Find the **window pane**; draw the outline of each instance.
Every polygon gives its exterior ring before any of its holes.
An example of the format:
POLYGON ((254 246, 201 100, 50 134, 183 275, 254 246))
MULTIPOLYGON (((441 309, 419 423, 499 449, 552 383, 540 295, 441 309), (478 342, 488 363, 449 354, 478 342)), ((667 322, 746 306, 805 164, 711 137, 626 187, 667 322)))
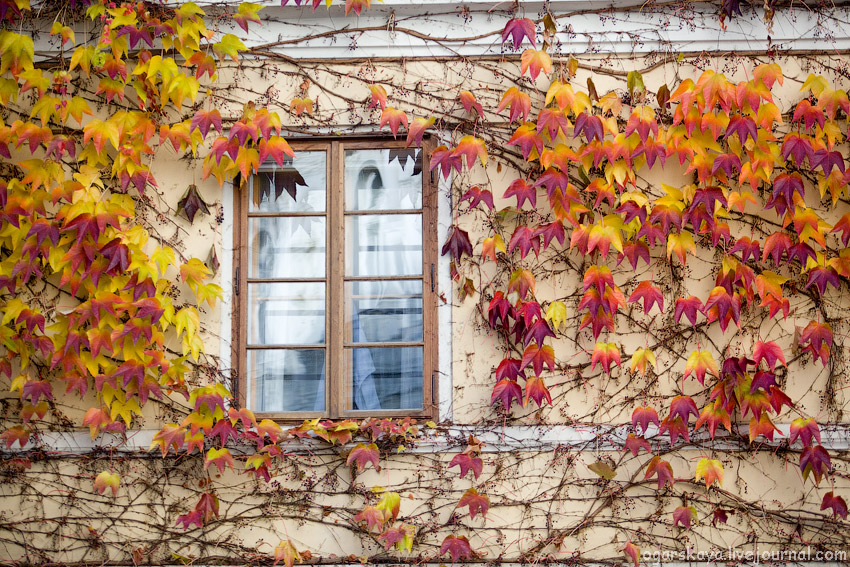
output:
POLYGON ((410 410, 423 408, 423 347, 400 347, 398 348, 354 348, 345 350, 346 375, 349 379, 349 403, 352 410, 410 410))
POLYGON ((248 386, 247 398, 250 409, 261 412, 303 412, 324 411, 325 388, 324 383, 325 376, 324 349, 305 349, 301 350, 248 350, 248 386))
POLYGON ((250 200, 250 212, 324 212, 326 207, 326 169, 327 159, 325 151, 299 151, 294 159, 286 157, 282 169, 274 162, 267 162, 253 178, 253 188, 250 200))
POLYGON ((249 328, 248 345, 278 345, 321 344, 325 343, 325 282, 317 283, 299 282, 297 283, 248 283, 248 324, 249 328))
POLYGON ((422 281, 359 281, 346 283, 345 343, 382 342, 410 342, 421 341, 423 337, 422 292, 422 281))
POLYGON ((421 209, 422 205, 422 184, 421 151, 416 148, 406 149, 359 150, 349 150, 345 152, 345 210, 421 209))
POLYGON ((347 276, 379 276, 418 275, 422 273, 422 216, 418 214, 403 214, 399 215, 367 215, 346 217, 345 246, 346 250, 345 269, 347 276))
POLYGON ((312 217, 254 217, 249 219, 249 254, 250 262, 248 278, 325 277, 326 223, 325 217, 312 217))

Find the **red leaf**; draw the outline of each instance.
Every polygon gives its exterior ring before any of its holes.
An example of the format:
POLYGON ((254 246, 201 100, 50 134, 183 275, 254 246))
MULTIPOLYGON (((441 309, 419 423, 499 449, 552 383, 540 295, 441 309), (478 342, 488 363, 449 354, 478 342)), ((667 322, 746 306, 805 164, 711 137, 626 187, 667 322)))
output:
POLYGON ((717 523, 721 523, 726 524, 728 519, 728 514, 732 514, 734 512, 728 512, 720 508, 716 508, 713 513, 712 526, 716 526, 717 523))
POLYGON ((848 509, 845 500, 840 496, 835 496, 832 491, 830 491, 824 495, 820 509, 824 510, 831 507, 833 513, 833 517, 840 517, 846 520, 848 516, 848 509))
POLYGON ((10 449, 15 442, 18 442, 20 447, 23 448, 29 441, 30 435, 30 431, 22 426, 14 426, 0 434, 0 441, 4 442, 7 449, 10 449))
POLYGON ((728 411, 721 405, 719 400, 713 402, 709 402, 703 409, 694 427, 695 432, 706 423, 712 440, 715 436, 716 430, 719 425, 723 425, 731 433, 731 421, 728 411))
POLYGON ((651 281, 642 281, 628 299, 628 303, 633 303, 643 299, 643 312, 648 314, 654 305, 658 306, 659 311, 663 313, 664 309, 664 302, 663 297, 659 289, 653 285, 651 281))
POLYGON ((512 253, 518 247, 520 251, 520 259, 524 259, 530 250, 534 250, 536 256, 539 254, 540 240, 533 229, 523 225, 521 225, 516 228, 509 241, 508 246, 509 253, 512 253))
POLYGON ((542 406, 542 400, 546 399, 550 405, 552 405, 552 401, 550 393, 541 378, 537 376, 533 376, 528 378, 525 385, 526 393, 525 401, 524 405, 528 405, 529 400, 534 400, 540 408, 542 406))
POLYGON ((473 186, 461 197, 460 202, 468 200, 470 201, 469 208, 472 209, 482 202, 492 211, 494 207, 493 196, 489 190, 483 190, 477 186, 473 186))
POLYGON ((197 128, 205 139, 210 128, 213 126, 220 135, 222 131, 222 121, 220 113, 218 109, 207 111, 200 109, 196 113, 192 119, 189 129, 190 134, 197 128))
POLYGON ((640 549, 632 543, 630 541, 624 545, 623 552, 632 559, 634 567, 638 567, 640 560, 640 549))
POLYGON ((366 521, 370 533, 375 527, 379 531, 381 531, 384 521, 384 513, 373 506, 367 506, 353 518, 357 522, 366 521))
POLYGON ((660 433, 668 432, 670 439, 670 444, 674 445, 679 436, 684 438, 685 442, 689 442, 689 437, 688 426, 681 417, 677 416, 673 417, 669 416, 661 422, 659 429, 660 433))
POLYGON ((544 365, 548 367, 550 371, 554 371, 554 352, 551 346, 547 345, 540 347, 534 344, 530 344, 526 348, 523 354, 521 369, 523 369, 530 365, 532 366, 535 376, 541 376, 544 365))
POLYGON ((463 136, 452 153, 455 156, 460 157, 462 162, 464 157, 466 162, 467 168, 471 168, 477 156, 480 160, 482 165, 486 167, 487 159, 487 153, 485 141, 470 135, 463 136))
POLYGON ((636 436, 630 432, 624 444, 624 451, 630 451, 636 457, 640 451, 640 449, 644 449, 647 452, 651 452, 651 445, 645 438, 636 436))
POLYGON ((475 96, 472 92, 464 90, 459 93, 459 99, 467 113, 471 113, 473 109, 477 112, 480 117, 484 118, 484 112, 481 103, 477 101, 475 96))
POLYGON ((431 172, 439 166, 444 179, 448 179, 449 175, 454 168, 460 174, 462 170, 462 158, 449 149, 444 144, 435 149, 431 155, 430 168, 431 172))
POLYGON ((190 222, 192 225, 195 217, 195 216, 199 211, 209 215, 209 209, 207 204, 202 198, 196 185, 192 184, 188 188, 186 193, 178 203, 178 211, 182 211, 186 216, 190 222))
POLYGON ((833 335, 831 327, 828 323, 821 324, 815 321, 811 321, 800 334, 799 344, 801 348, 801 352, 811 352, 814 361, 820 359, 823 365, 826 366, 829 356, 831 347, 833 343, 833 335))
POLYGON ((676 395, 671 402, 670 409, 670 417, 681 417, 685 424, 689 421, 690 414, 693 414, 695 418, 699 418, 699 412, 693 399, 689 396, 676 395))
POLYGON ((471 257, 473 256, 473 248, 467 232, 455 226, 451 226, 451 233, 441 249, 441 255, 445 255, 450 252, 450 257, 456 261, 460 260, 464 252, 471 257))
POLYGON ((800 460, 800 467, 805 481, 810 474, 814 474, 815 484, 819 484, 822 476, 830 471, 831 467, 831 461, 827 452, 821 445, 804 447, 800 460))
POLYGON ((772 341, 765 342, 757 341, 754 348, 753 360, 756 366, 758 366, 761 360, 765 360, 769 369, 773 370, 778 360, 783 366, 787 366, 784 355, 780 346, 776 343, 772 341))
POLYGON ((473 553, 468 540, 465 536, 458 537, 450 535, 445 538, 441 546, 440 551, 441 556, 447 553, 451 556, 453 562, 457 562, 460 558, 473 559, 473 553))
POLYGON ((507 379, 501 379, 494 387, 491 396, 491 405, 495 405, 497 400, 501 400, 503 407, 507 410, 509 410, 514 399, 521 403, 523 396, 522 389, 515 380, 507 379))
POLYGON ((659 424, 659 418, 655 409, 647 406, 648 407, 636 407, 632 415, 632 425, 636 430, 639 424, 643 432, 646 433, 648 428, 649 423, 654 423, 657 427, 659 424))
POLYGON ((659 490, 663 489, 666 484, 670 484, 671 488, 673 487, 674 481, 672 468, 669 462, 663 460, 656 456, 651 459, 647 467, 644 478, 645 480, 657 475, 658 485, 659 490))
POLYGON ((460 467, 460 478, 464 478, 468 471, 472 470, 475 479, 478 479, 483 469, 483 461, 478 457, 474 457, 468 453, 461 453, 454 456, 450 462, 449 467, 458 466, 460 467))
POLYGON ((502 35, 503 45, 507 40, 509 36, 512 39, 514 50, 518 50, 521 45, 524 38, 528 39, 532 46, 536 49, 536 34, 534 22, 527 18, 515 18, 508 21, 503 30, 502 35))
POLYGON ((621 367, 621 356, 619 348, 616 343, 607 343, 597 342, 592 355, 591 366, 591 370, 595 369, 596 364, 600 363, 604 371, 609 375, 612 362, 621 367))
MULTIPOLYGON (((408 147, 412 145, 421 146, 423 137, 427 129, 434 125, 435 121, 436 121, 434 117, 425 118, 423 117, 417 117, 409 124, 406 145, 408 147)), ((446 172, 443 177, 447 177, 446 172)), ((431 169, 433 170, 434 166, 432 165, 431 169)))
POLYGON ((790 427, 789 444, 792 444, 799 438, 805 447, 811 446, 813 439, 820 443, 821 439, 820 429, 816 421, 812 418, 798 418, 793 420, 790 427))
POLYGON ((682 506, 676 509, 673 513, 673 523, 674 527, 680 525, 686 529, 691 529, 691 523, 697 520, 697 514, 695 508, 691 506, 688 507, 682 506))
POLYGON ((395 139, 400 125, 404 124, 405 128, 408 128, 408 119, 406 115, 403 111, 395 109, 394 107, 388 107, 383 110, 379 125, 382 129, 385 125, 389 125, 390 129, 395 139))
MULTIPOLYGON (((536 80, 541 72, 548 74, 552 72, 552 62, 550 57, 544 50, 527 49, 522 53, 521 60, 521 74, 525 74, 527 70, 532 80, 536 80)), ((601 125, 601 121, 598 123, 601 125)))
POLYGON ((516 197, 517 201, 517 208, 522 208, 523 204, 528 201, 533 209, 537 207, 537 190, 534 185, 530 185, 524 180, 520 178, 511 182, 504 194, 504 198, 516 197))
POLYGON ((471 519, 474 519, 479 512, 484 517, 489 509, 490 504, 489 497, 486 495, 479 494, 475 488, 469 488, 463 495, 458 503, 458 507, 468 506, 471 519))
POLYGON ((385 89, 382 85, 376 85, 369 86, 371 94, 371 100, 368 108, 373 108, 379 105, 382 110, 386 109, 387 93, 385 89))
POLYGON ((530 96, 519 91, 517 87, 510 87, 503 95, 496 112, 501 113, 505 108, 510 107, 510 121, 513 122, 519 119, 526 120, 530 112, 531 106, 530 96))
POLYGON ((358 471, 362 471, 368 463, 371 463, 376 470, 380 471, 379 458, 379 451, 377 445, 373 443, 371 444, 359 443, 355 448, 351 450, 346 461, 346 465, 350 466, 354 463, 356 463, 358 471))

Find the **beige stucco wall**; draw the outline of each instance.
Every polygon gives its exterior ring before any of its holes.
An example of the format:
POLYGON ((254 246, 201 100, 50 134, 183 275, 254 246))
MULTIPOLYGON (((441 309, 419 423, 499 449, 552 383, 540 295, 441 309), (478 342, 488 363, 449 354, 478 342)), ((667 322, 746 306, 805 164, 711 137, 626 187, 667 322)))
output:
MULTIPOLYGON (((418 453, 388 456, 380 472, 369 470, 354 476, 334 449, 295 446, 268 486, 234 473, 210 478, 221 500, 222 517, 203 530, 175 528, 176 517, 190 509, 202 489, 202 461, 196 456, 163 459, 103 453, 81 455, 33 454, 31 468, 19 472, 8 458, 0 467, 0 561, 130 563, 136 550, 142 562, 169 563, 195 557, 207 562, 241 562, 265 560, 280 540, 291 539, 299 550, 311 550, 315 559, 330 563, 367 560, 437 561, 440 542, 449 534, 468 535, 481 560, 521 561, 531 551, 556 560, 621 561, 623 544, 631 539, 647 552, 660 549, 794 548, 802 542, 822 542, 831 549, 848 549, 846 524, 830 523, 818 509, 823 493, 848 494, 846 453, 832 452, 835 473, 818 488, 800 478, 797 451, 759 445, 715 452, 708 440, 678 448, 668 455, 679 483, 659 493, 640 470, 650 458, 587 446, 546 447, 530 439, 527 448, 506 452, 484 452, 484 472, 479 480, 457 479, 457 469, 447 467, 457 447, 443 441, 423 442, 418 453), (353 516, 374 498, 375 485, 402 494, 401 519, 417 527, 416 543, 410 556, 390 551, 354 523, 353 516), (727 473, 720 489, 693 482, 694 463, 703 455, 722 459, 727 473), (471 486, 489 495, 492 507, 485 521, 455 509, 456 500, 471 486), (91 483, 95 474, 111 465, 123 475, 118 497, 94 494, 91 483), (684 503, 698 507, 699 525, 687 532, 672 526, 671 511, 684 503), (601 458, 617 469, 617 478, 607 483, 586 468, 601 458), (725 526, 710 525, 715 507, 736 511, 725 526)), ((623 366, 609 378, 587 368, 594 340, 578 330, 579 271, 552 272, 543 253, 539 262, 528 259, 538 277, 537 296, 540 301, 565 300, 570 318, 555 343, 557 360, 574 368, 545 376, 555 399, 555 407, 516 408, 509 417, 489 407, 493 370, 505 351, 479 315, 493 290, 482 285, 477 294, 460 302, 454 289, 440 289, 451 305, 451 353, 451 374, 440 381, 451 388, 451 424, 472 425, 495 438, 488 450, 498 448, 500 435, 509 424, 626 424, 637 399, 663 402, 679 391, 686 355, 696 347, 676 336, 657 348, 658 373, 634 378, 625 369, 629 355, 646 341, 644 331, 631 331, 626 317, 618 318, 616 340, 622 342, 623 366)), ((515 61, 410 61, 397 62, 313 63, 247 62, 221 74, 212 98, 225 117, 238 118, 242 102, 272 103, 295 134, 357 129, 376 132, 379 112, 367 109, 369 83, 388 84, 393 103, 415 115, 450 115, 441 134, 448 136, 465 117, 456 92, 471 85, 485 107, 495 108, 501 90, 519 73, 515 61), (302 85, 316 102, 315 116, 296 118, 285 110, 302 85)), ((161 146, 151 166, 160 188, 148 195, 158 209, 173 212, 189 184, 196 183, 212 211, 191 225, 183 218, 157 235, 183 255, 207 258, 212 244, 221 260, 230 248, 227 215, 230 193, 214 181, 201 179, 201 159, 161 146)), ((835 364, 825 369, 806 358, 789 364, 785 390, 803 414, 846 423, 845 322, 836 322, 835 364)), ((639 67, 650 91, 714 66, 736 81, 746 79, 753 63, 749 59, 721 58, 653 65, 649 60, 598 58, 583 58, 574 84, 583 85, 591 75, 600 94, 624 87, 626 71, 639 67)), ((786 321, 763 322, 756 310, 747 313, 742 330, 708 330, 707 340, 736 354, 749 353, 756 338, 790 345, 795 329, 810 320, 810 305, 801 301, 786 321)), ((628 296, 637 281, 652 278, 665 284, 665 306, 673 305, 674 289, 684 285, 691 294, 706 297, 715 276, 704 262, 691 258, 687 268, 615 269, 616 282, 628 296)), ((229 314, 227 306, 202 310, 207 354, 194 378, 200 382, 227 375, 228 337, 221 334, 229 314)), ((517 156, 495 152, 488 166, 454 178, 453 190, 441 197, 454 205, 467 186, 478 183, 499 196, 516 174, 509 162, 517 156)), ((778 105, 786 110, 799 99, 798 88, 810 71, 829 74, 836 61, 809 57, 784 59, 785 86, 776 88, 778 105)), ((469 232, 477 253, 486 234, 484 213, 461 206, 460 225, 469 232)), ((153 402, 138 427, 153 430, 160 422, 180 420, 180 410, 153 402)), ((641 185, 656 194, 662 181, 676 186, 688 180, 672 166, 663 175, 642 171, 641 185)), ((492 265, 468 263, 460 269, 483 282, 495 275, 492 265)), ((669 308, 662 320, 632 309, 630 315, 653 330, 670 323, 669 308)), ((56 403, 62 414, 79 424, 80 402, 62 399, 56 403)), ((830 291, 829 313, 839 317, 847 302, 830 291)), ((707 394, 691 379, 683 391, 704 401, 707 394)), ((510 128, 502 123, 482 129, 482 136, 503 135, 510 128)), ((539 105, 549 79, 540 78, 534 103, 539 105)), ((576 253, 565 253, 573 267, 581 268, 585 260, 576 253)), ((140 217, 157 226, 152 210, 139 206, 140 217)), ((220 268, 216 281, 226 288, 231 272, 220 268)), ((786 423, 798 415, 786 410, 779 422, 786 423)), ((661 441, 655 448, 665 454, 670 446, 661 441)), ((732 223, 734 236, 743 228, 732 223)))

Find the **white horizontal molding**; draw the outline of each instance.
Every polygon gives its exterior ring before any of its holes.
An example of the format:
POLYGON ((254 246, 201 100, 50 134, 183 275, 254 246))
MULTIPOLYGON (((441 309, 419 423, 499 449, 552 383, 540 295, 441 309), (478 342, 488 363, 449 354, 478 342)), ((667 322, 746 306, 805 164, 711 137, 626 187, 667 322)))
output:
MULTIPOLYGON (((557 19, 557 42, 550 51, 551 55, 598 54, 632 55, 656 52, 662 55, 724 51, 765 52, 769 49, 836 52, 850 48, 850 35, 842 24, 850 14, 848 8, 832 8, 833 17, 826 17, 799 4, 777 9, 771 28, 765 23, 763 10, 744 7, 744 15, 727 20, 727 30, 721 29, 718 14, 719 2, 658 6, 620 2, 552 2, 549 10, 554 14, 571 14, 557 19)), ((377 1, 359 17, 343 15, 341 8, 327 10, 320 8, 313 12, 309 6, 269 6, 260 13, 264 21, 262 26, 252 26, 247 36, 239 27, 222 27, 220 31, 239 35, 249 47, 267 46, 268 50, 298 59, 321 59, 477 56, 501 56, 515 53, 502 47, 501 32, 512 14, 497 9, 491 12, 494 3, 477 1, 451 4, 443 2, 414 6, 407 0, 387 1, 383 6, 377 1), (303 41, 305 36, 317 36, 303 41)), ((535 19, 540 15, 523 3, 525 15, 535 19)))
MULTIPOLYGON (((547 426, 527 425, 506 426, 443 426, 435 428, 423 427, 423 435, 408 452, 425 454, 458 452, 463 450, 470 435, 484 443, 483 453, 522 452, 547 452, 559 449, 598 451, 622 451, 626 438, 633 430, 630 425, 608 426, 557 425, 547 426)), ((111 450, 124 453, 148 452, 157 430, 146 429, 130 431, 126 437, 113 434, 103 434, 92 440, 87 431, 41 432, 23 448, 3 449, 0 454, 40 451, 56 456, 78 456, 111 450)), ((692 443, 686 444, 679 439, 679 448, 686 450, 702 450, 708 446, 720 450, 730 448, 740 449, 746 447, 746 443, 719 430, 713 441, 703 431, 691 436, 692 443)), ((850 423, 821 427, 821 443, 829 451, 850 451, 850 423)), ((283 441, 283 449, 288 452, 315 451, 327 446, 324 442, 316 440, 283 441)), ((761 438, 750 446, 754 448, 760 446, 772 450, 787 442, 790 424, 777 424, 778 430, 773 443, 761 438)), ((659 433, 657 427, 651 424, 646 436, 655 449, 664 450, 670 447, 668 435, 659 433)), ((746 425, 739 425, 740 436, 747 436, 746 425)), ((151 456, 160 456, 158 449, 151 456)))
MULTIPOLYGON (((372 7, 358 16, 344 13, 344 1, 336 0, 329 10, 323 5, 313 12, 310 0, 297 7, 292 0, 285 6, 264 0, 261 13, 262 25, 251 23, 247 34, 232 21, 218 16, 234 9, 235 2, 203 3, 218 38, 231 32, 260 53, 272 53, 299 60, 339 60, 371 58, 518 57, 520 52, 502 46, 501 33, 512 14, 510 2, 497 3, 492 0, 468 0, 460 2, 401 0, 372 1, 372 7)), ((720 1, 657 5, 631 0, 558 0, 547 3, 549 11, 557 17, 558 34, 550 52, 555 58, 586 54, 638 55, 655 54, 661 57, 677 57, 680 53, 745 52, 766 54, 767 50, 836 53, 850 51, 850 30, 842 23, 850 19, 850 7, 810 8, 801 2, 777 9, 770 27, 764 21, 764 10, 742 4, 743 15, 726 20, 726 30, 721 29, 718 13, 720 1)), ((55 57, 59 41, 47 33, 53 21, 46 19, 36 24, 36 51, 39 58, 55 57)), ((522 15, 537 20, 543 14, 543 2, 522 2, 522 15)), ((93 41, 98 31, 82 24, 76 28, 78 43, 93 41)))

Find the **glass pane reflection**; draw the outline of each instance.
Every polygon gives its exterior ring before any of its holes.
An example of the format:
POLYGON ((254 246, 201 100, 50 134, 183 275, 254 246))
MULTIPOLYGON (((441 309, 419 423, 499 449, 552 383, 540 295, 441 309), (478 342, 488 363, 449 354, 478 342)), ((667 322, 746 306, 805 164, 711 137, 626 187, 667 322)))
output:
POLYGON ((347 282, 345 291, 346 305, 345 343, 382 342, 412 342, 421 341, 423 337, 422 292, 422 281, 359 281, 347 282))
POLYGON ((356 410, 407 410, 422 409, 424 400, 423 377, 423 347, 418 347, 356 348, 345 349, 346 375, 349 379, 349 400, 350 408, 356 410))
POLYGON ((418 214, 401 214, 397 215, 379 215, 347 216, 345 230, 346 247, 345 268, 346 276, 381 276, 418 275, 422 273, 422 216, 418 214))
POLYGON ((254 217, 249 219, 249 254, 250 262, 248 278, 292 278, 325 277, 326 231, 326 217, 310 217, 254 217))
POLYGON ((295 283, 248 283, 248 309, 249 345, 291 345, 322 344, 325 340, 325 282, 315 283, 297 282, 295 283))
POLYGON ((345 210, 353 210, 421 209, 422 205, 422 184, 421 151, 417 148, 404 149, 356 150, 345 151, 345 210))
POLYGON ((251 410, 261 412, 303 412, 324 411, 325 349, 291 350, 248 350, 248 386, 247 399, 251 410))
POLYGON ((280 213, 303 212, 324 212, 326 208, 326 185, 327 159, 325 151, 299 151, 294 159, 286 157, 283 168, 272 162, 267 162, 253 178, 250 202, 250 212, 276 212, 280 213))

